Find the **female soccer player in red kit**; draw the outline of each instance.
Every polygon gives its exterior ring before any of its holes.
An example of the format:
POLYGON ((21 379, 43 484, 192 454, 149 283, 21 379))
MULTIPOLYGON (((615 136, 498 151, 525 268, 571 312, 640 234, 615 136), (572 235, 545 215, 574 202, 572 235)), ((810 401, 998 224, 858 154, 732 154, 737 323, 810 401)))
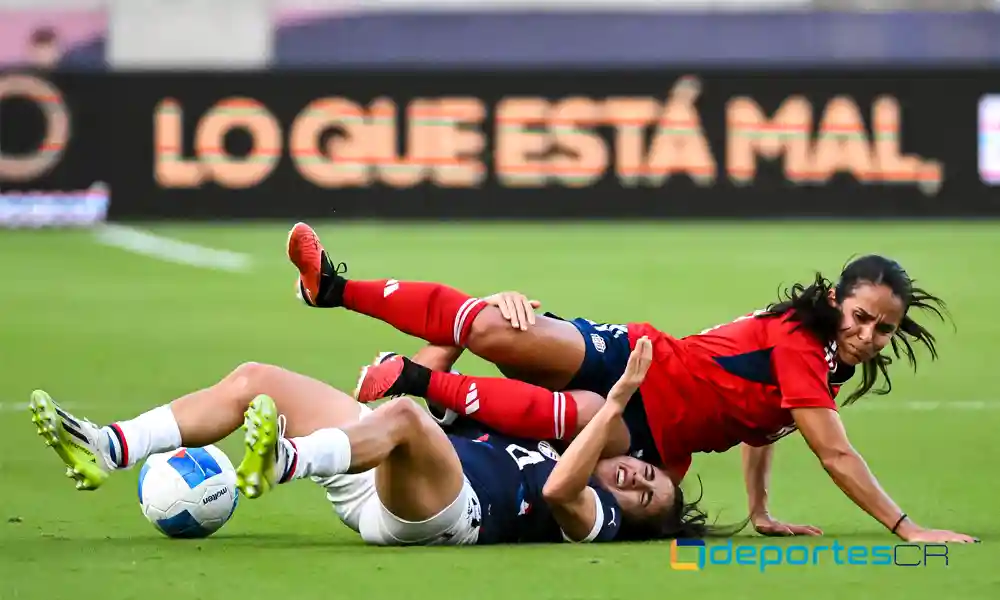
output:
POLYGON ((695 452, 722 452, 744 443, 744 467, 752 521, 759 532, 773 534, 818 534, 816 528, 789 526, 770 519, 766 504, 772 443, 798 429, 833 480, 857 505, 902 539, 913 542, 976 542, 968 535, 919 527, 885 493, 847 437, 833 398, 861 365, 861 385, 845 401, 846 405, 872 390, 881 375, 889 391, 887 346, 915 366, 912 342, 922 343, 936 357, 934 337, 908 314, 912 308, 927 309, 941 316, 939 299, 916 287, 899 264, 880 256, 866 256, 849 263, 835 284, 818 275, 811 285, 794 285, 784 299, 763 310, 698 334, 677 339, 643 322, 609 326, 582 319, 567 321, 551 315, 537 317, 522 303, 499 307, 440 284, 391 280, 348 281, 331 261, 311 228, 301 222, 290 232, 288 254, 300 272, 299 286, 304 302, 315 307, 341 307, 373 317, 442 348, 431 348, 435 368, 447 367, 439 357, 449 353, 453 362, 460 352, 445 347, 464 348, 494 364, 513 381, 434 372, 401 357, 367 369, 358 388, 363 401, 400 393, 416 394, 512 434, 568 441, 596 411, 592 400, 606 395, 623 370, 635 340, 647 335, 653 342, 654 363, 624 417, 630 454, 665 467, 675 479, 682 479, 695 452), (510 406, 511 388, 523 381, 539 386, 533 396, 518 387, 519 406, 510 406), (572 390, 593 391, 578 404, 572 390))

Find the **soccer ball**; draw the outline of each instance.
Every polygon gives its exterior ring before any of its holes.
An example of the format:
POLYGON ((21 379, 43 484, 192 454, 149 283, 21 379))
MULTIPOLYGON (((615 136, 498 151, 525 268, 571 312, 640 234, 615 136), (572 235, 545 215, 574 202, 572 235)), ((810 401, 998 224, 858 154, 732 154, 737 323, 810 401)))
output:
POLYGON ((159 531, 171 538, 204 538, 219 530, 231 517, 238 503, 235 469, 226 454, 212 444, 201 448, 180 448, 175 451, 150 455, 139 473, 138 492, 142 513, 159 531))

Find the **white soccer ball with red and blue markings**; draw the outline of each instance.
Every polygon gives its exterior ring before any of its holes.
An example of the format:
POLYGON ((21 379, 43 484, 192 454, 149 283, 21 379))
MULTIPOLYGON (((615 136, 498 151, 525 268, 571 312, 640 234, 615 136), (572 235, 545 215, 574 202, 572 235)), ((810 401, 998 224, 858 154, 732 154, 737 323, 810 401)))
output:
POLYGON ((159 531, 171 538, 204 538, 219 530, 231 517, 238 503, 235 469, 226 454, 212 444, 201 448, 185 448, 149 456, 140 471, 138 483, 138 494, 143 514, 159 531))

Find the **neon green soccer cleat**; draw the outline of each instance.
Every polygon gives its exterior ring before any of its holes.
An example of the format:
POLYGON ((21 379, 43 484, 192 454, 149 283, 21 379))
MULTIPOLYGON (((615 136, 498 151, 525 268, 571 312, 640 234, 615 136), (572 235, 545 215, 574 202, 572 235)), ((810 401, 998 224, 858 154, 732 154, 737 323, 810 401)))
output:
POLYGON ((279 415, 274 400, 266 395, 258 395, 251 403, 245 414, 244 426, 246 431, 244 457, 237 469, 237 485, 240 491, 249 498, 257 498, 269 491, 279 483, 279 473, 284 472, 279 468, 279 462, 283 462, 285 453, 280 442, 284 427, 284 419, 279 415))
POLYGON ((94 490, 101 486, 115 466, 110 464, 101 446, 101 429, 89 421, 75 417, 59 407, 57 403, 44 391, 38 389, 32 393, 29 407, 39 436, 56 452, 67 468, 66 473, 67 477, 74 479, 78 490, 94 490))

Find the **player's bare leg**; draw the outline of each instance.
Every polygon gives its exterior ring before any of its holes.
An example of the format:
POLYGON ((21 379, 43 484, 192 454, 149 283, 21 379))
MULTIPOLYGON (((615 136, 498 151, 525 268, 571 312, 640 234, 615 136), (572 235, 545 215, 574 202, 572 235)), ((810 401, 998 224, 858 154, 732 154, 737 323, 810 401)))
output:
POLYGON ((235 431, 241 423, 245 426, 246 455, 237 469, 238 487, 250 498, 258 497, 279 483, 336 470, 340 460, 337 444, 342 438, 335 429, 359 422, 362 409, 351 397, 320 381, 276 366, 257 363, 244 363, 215 385, 175 400, 169 407, 187 447, 213 443, 235 431))
POLYGON ((496 365, 505 376, 541 386, 551 390, 564 390, 582 366, 586 351, 585 341, 580 332, 572 323, 540 315, 536 317, 536 323, 525 331, 513 328, 496 307, 490 306, 478 314, 472 324, 466 344, 470 352, 496 365))
MULTIPOLYGON (((277 483, 295 478, 364 471, 378 464, 412 461, 413 475, 401 478, 413 482, 400 484, 418 497, 397 500, 400 519, 427 509, 439 509, 436 496, 447 497, 449 503, 457 495, 453 468, 450 479, 440 474, 457 465, 458 481, 462 482, 461 467, 447 438, 436 424, 412 401, 391 401, 360 420, 361 407, 352 397, 318 380, 271 365, 246 362, 213 386, 180 398, 169 405, 183 434, 184 445, 192 446, 215 442, 238 428, 246 420, 248 439, 259 433, 255 446, 268 460, 258 461, 254 469, 277 483), (283 460, 280 455, 282 442, 290 442, 289 456, 283 460), (346 450, 337 455, 338 447, 345 438, 351 441, 346 450), (338 463, 345 455, 348 461, 342 470, 338 463), (425 483, 427 476, 433 476, 433 483, 425 483), (415 418, 410 408, 422 413, 415 418), (286 425, 279 426, 279 413, 286 425), (436 467, 426 468, 427 459, 436 467)), ((392 500, 382 499, 388 509, 392 500)), ((385 490, 392 497, 392 486, 385 490)))
POLYGON ((343 263, 336 266, 313 230, 307 224, 299 223, 291 230, 288 240, 288 256, 299 271, 298 287, 303 300, 312 307, 343 307, 384 321, 401 331, 440 346, 462 347, 499 367, 505 375, 555 390, 566 388, 581 366, 586 352, 584 339, 573 324, 539 315, 534 325, 525 330, 514 328, 497 307, 489 306, 482 300, 441 284, 422 282, 402 282, 394 280, 350 281, 341 276, 347 270, 343 263))
POLYGON ((359 406, 350 396, 316 379, 273 365, 251 362, 242 364, 213 386, 192 393, 172 401, 170 407, 182 433, 185 446, 199 446, 218 441, 236 430, 243 424, 244 414, 253 399, 260 395, 267 395, 274 399, 278 410, 287 420, 286 434, 290 437, 307 435, 321 428, 338 426, 358 420, 359 406))
POLYGON ((142 461, 151 454, 173 450, 181 446, 196 447, 218 442, 238 429, 252 400, 260 394, 272 395, 283 413, 288 417, 288 436, 304 436, 322 428, 339 426, 358 420, 361 409, 351 397, 317 380, 270 365, 246 362, 214 385, 191 393, 125 421, 117 421, 103 428, 63 409, 47 394, 40 390, 33 393, 31 403, 32 419, 45 443, 53 448, 67 468, 67 475, 75 480, 78 490, 90 490, 98 488, 112 471, 129 467, 142 461))
POLYGON ((422 521, 434 516, 450 505, 458 496, 465 481, 461 463, 449 439, 423 408, 408 398, 398 398, 384 403, 364 420, 350 430, 349 434, 364 454, 357 460, 370 468, 376 466, 376 485, 381 503, 396 516, 407 521, 422 521))

